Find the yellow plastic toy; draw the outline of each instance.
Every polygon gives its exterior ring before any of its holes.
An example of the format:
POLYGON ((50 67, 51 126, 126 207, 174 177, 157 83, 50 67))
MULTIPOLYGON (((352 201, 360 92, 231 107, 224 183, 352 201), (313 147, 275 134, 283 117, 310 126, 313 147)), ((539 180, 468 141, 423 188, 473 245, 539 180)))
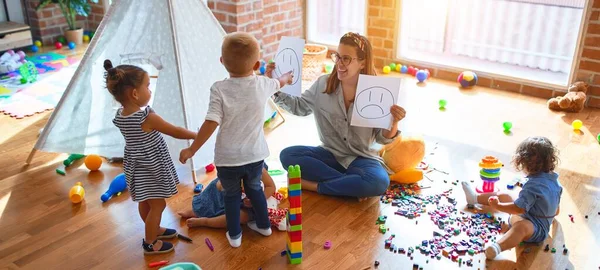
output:
POLYGON ((84 162, 86 167, 91 171, 95 171, 99 170, 102 164, 102 159, 97 155, 88 155, 87 157, 86 155, 84 162))
POLYGON ((281 193, 283 195, 283 199, 287 199, 288 197, 288 188, 286 187, 282 187, 278 189, 277 192, 281 193))
POLYGON ((402 184, 410 184, 415 183, 423 179, 423 171, 417 168, 425 155, 425 145, 424 140, 420 137, 404 137, 398 136, 393 142, 383 147, 380 151, 380 155, 384 160, 385 164, 395 173, 390 176, 390 180, 402 184))
POLYGON ((76 204, 81 202, 84 198, 85 194, 85 191, 83 187, 81 182, 77 182, 70 190, 69 195, 69 197, 72 203, 76 204))

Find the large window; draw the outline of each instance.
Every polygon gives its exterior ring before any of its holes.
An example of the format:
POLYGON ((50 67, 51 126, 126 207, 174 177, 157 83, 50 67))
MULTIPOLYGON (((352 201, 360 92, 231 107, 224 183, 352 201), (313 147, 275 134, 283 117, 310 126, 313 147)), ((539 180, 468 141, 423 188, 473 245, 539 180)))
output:
POLYGON ((342 35, 348 32, 356 32, 365 35, 366 0, 307 0, 307 18, 306 22, 308 42, 322 44, 332 46, 337 46, 342 35))
POLYGON ((479 70, 487 73, 555 85, 566 85, 569 80, 581 25, 585 0, 423 0, 417 1, 403 0, 401 6, 401 16, 398 52, 399 58, 458 68, 479 70))

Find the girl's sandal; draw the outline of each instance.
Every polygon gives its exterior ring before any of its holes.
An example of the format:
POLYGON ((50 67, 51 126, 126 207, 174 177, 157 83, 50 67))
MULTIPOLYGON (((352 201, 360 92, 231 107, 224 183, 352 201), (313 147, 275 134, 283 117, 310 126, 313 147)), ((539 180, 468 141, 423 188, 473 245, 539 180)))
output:
POLYGON ((144 250, 144 254, 148 255, 157 254, 167 253, 173 251, 174 249, 173 244, 163 241, 162 243, 162 247, 158 250, 154 250, 154 246, 158 240, 158 239, 151 244, 147 244, 144 239, 142 242, 142 246, 144 250))
POLYGON ((178 234, 176 230, 175 229, 171 229, 167 228, 163 234, 157 236, 157 239, 168 239, 175 238, 178 234))

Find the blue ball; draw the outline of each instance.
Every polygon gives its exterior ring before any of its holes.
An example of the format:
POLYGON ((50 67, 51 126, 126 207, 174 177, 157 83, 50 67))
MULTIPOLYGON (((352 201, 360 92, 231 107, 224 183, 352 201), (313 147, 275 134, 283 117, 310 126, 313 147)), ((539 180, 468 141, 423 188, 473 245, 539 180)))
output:
POLYGON ((260 74, 264 75, 266 71, 266 67, 265 66, 261 66, 259 69, 260 74))
POLYGON ((419 82, 424 82, 428 77, 427 72, 424 70, 419 70, 416 74, 416 78, 417 78, 419 82))
POLYGON ((403 73, 407 73, 408 71, 408 67, 404 65, 403 65, 400 70, 402 74, 403 73))
POLYGON ((33 53, 37 53, 39 51, 39 47, 35 45, 32 45, 31 48, 30 48, 33 53))
POLYGON ((77 45, 73 42, 69 42, 68 45, 69 49, 74 49, 76 46, 77 45))

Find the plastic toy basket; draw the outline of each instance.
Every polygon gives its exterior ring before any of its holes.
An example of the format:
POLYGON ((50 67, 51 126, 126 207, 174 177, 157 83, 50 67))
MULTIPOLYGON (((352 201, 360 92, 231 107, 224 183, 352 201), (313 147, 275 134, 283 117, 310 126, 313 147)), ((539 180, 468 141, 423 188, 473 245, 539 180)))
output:
POLYGON ((181 263, 177 263, 166 266, 159 269, 160 270, 201 270, 201 268, 197 265, 193 263, 187 262, 179 262, 181 263))
POLYGON ((325 46, 314 44, 305 44, 305 50, 303 54, 303 68, 302 81, 313 81, 317 79, 321 75, 323 71, 323 66, 324 62, 327 57, 328 48, 325 46))

